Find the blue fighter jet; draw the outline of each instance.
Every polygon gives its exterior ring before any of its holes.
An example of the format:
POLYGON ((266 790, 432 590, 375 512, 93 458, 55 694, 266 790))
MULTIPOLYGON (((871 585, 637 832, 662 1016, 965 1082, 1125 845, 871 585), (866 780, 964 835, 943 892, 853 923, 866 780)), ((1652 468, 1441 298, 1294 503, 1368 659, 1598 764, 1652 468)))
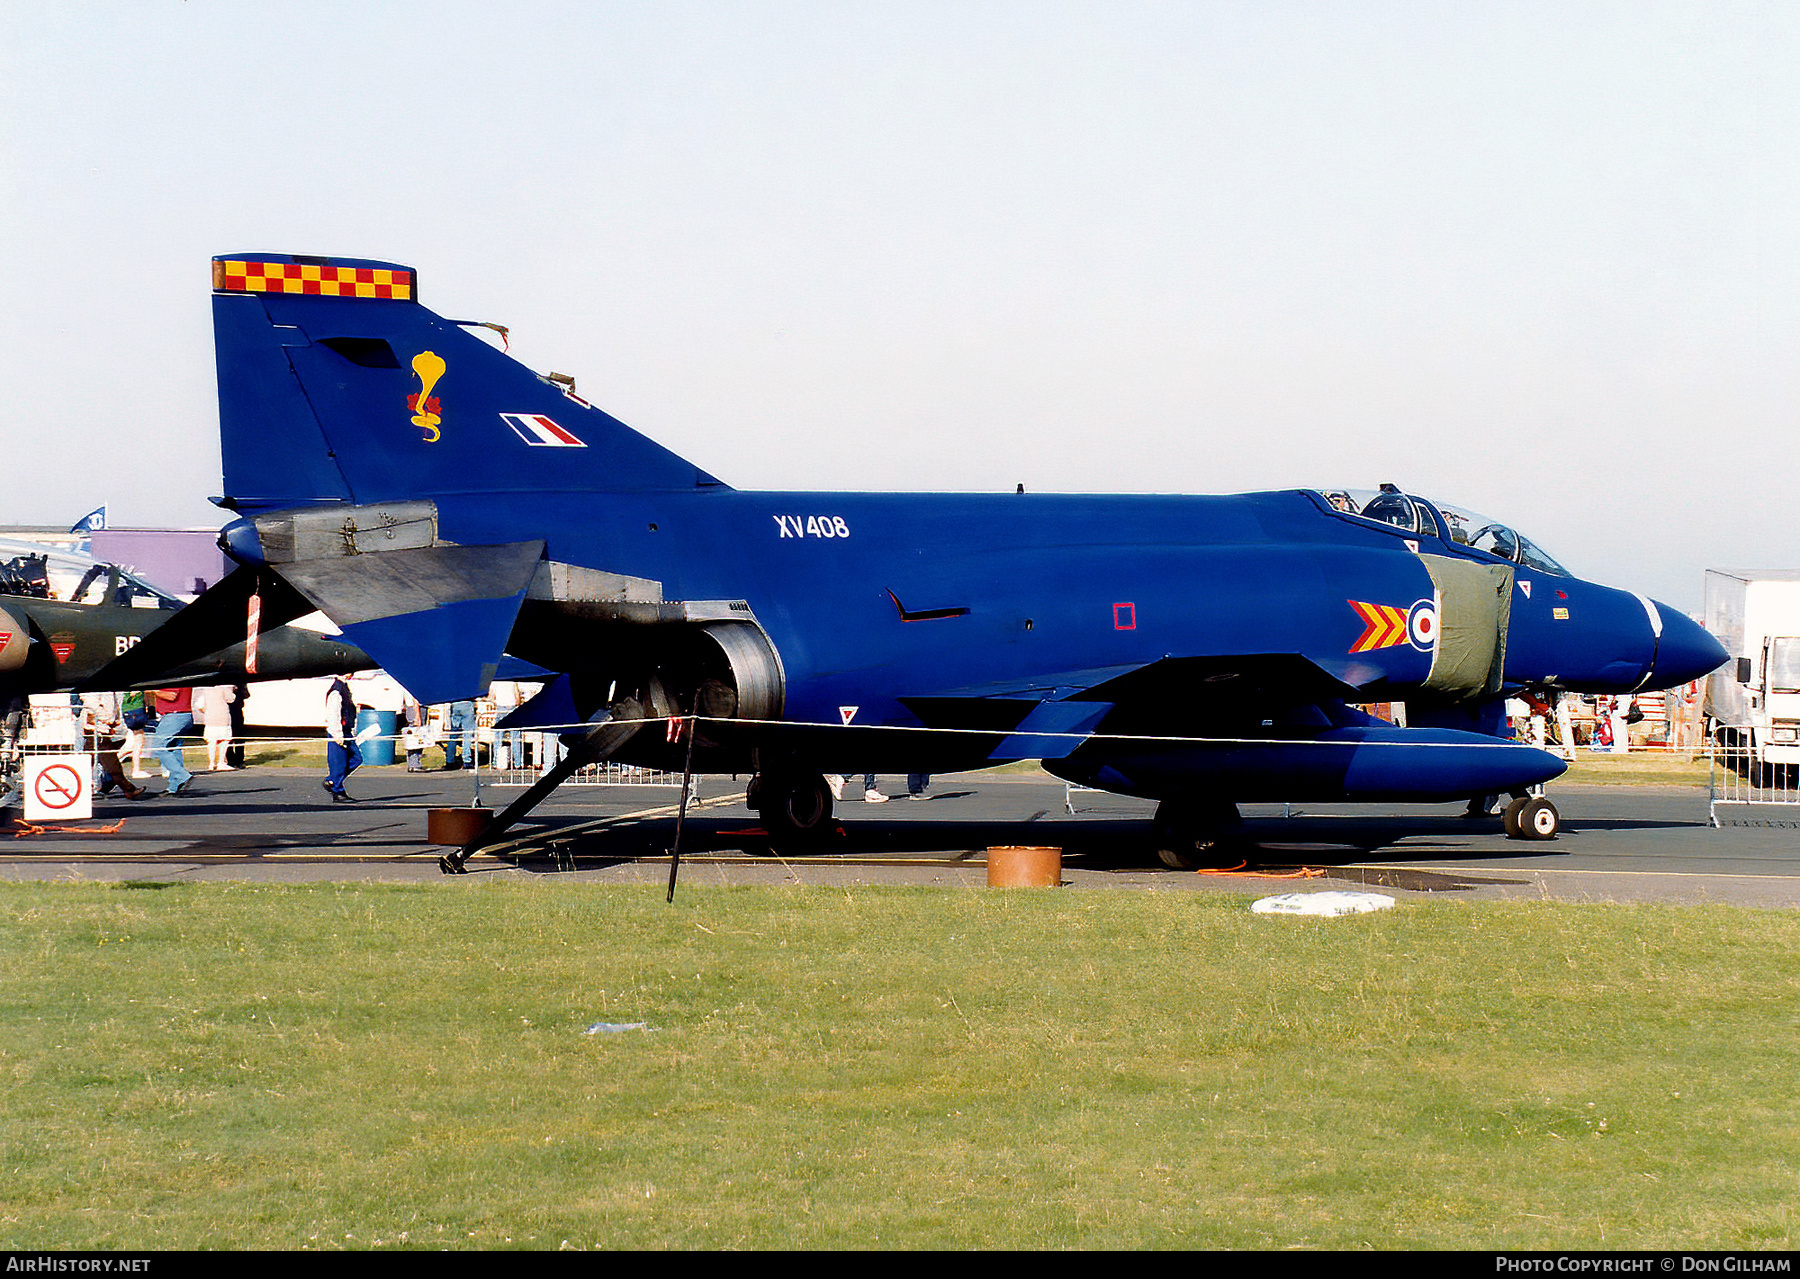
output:
POLYGON ((226 507, 239 516, 221 535, 238 568, 195 606, 189 623, 119 659, 149 666, 242 627, 252 596, 267 627, 318 608, 424 703, 481 695, 505 653, 556 675, 509 723, 563 730, 570 755, 495 822, 489 841, 582 764, 602 758, 680 769, 754 773, 748 797, 777 843, 803 847, 833 828, 826 772, 949 772, 1026 758, 1075 783, 1157 800, 1156 847, 1171 866, 1198 865, 1247 801, 1453 801, 1509 793, 1508 832, 1549 839, 1559 817, 1536 789, 1565 769, 1559 758, 1504 737, 1503 699, 1523 689, 1615 694, 1667 688, 1702 676, 1726 658, 1719 644, 1675 608, 1575 577, 1511 529, 1392 488, 1190 496, 740 492, 581 399, 565 376, 540 376, 423 304, 412 268, 370 260, 244 252, 214 259, 213 285, 226 507), (1356 708, 1404 702, 1405 728, 1356 708))

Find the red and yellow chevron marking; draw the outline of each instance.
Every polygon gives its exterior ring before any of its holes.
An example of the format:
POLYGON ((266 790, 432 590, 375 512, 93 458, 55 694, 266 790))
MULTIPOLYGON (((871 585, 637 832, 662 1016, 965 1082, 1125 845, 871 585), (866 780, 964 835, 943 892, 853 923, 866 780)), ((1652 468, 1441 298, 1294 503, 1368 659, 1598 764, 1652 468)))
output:
POLYGON ((1355 654, 1390 647, 1408 642, 1408 609, 1350 600, 1349 604, 1364 622, 1365 629, 1348 652, 1355 654))
POLYGON ((285 293, 377 299, 412 300, 413 272, 404 270, 340 267, 307 264, 214 260, 213 265, 213 288, 222 291, 285 293))

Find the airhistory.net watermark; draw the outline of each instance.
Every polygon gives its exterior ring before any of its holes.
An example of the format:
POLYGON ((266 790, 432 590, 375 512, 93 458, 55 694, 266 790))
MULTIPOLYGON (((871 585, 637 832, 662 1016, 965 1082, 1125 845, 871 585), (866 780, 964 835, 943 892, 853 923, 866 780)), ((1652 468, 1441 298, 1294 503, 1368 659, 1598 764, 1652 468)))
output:
POLYGON ((142 1273, 150 1270, 152 1258, 86 1257, 49 1254, 10 1254, 6 1257, 5 1272, 21 1274, 120 1273, 142 1273))

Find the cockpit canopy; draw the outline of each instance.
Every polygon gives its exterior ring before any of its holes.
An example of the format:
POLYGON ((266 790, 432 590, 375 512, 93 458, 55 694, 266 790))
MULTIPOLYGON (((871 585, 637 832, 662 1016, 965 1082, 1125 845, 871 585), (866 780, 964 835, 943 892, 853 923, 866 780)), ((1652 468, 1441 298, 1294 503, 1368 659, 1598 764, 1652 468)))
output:
POLYGON ((1378 490, 1342 489, 1318 490, 1332 510, 1426 536, 1435 537, 1484 552, 1538 572, 1562 576, 1573 576, 1569 571, 1527 539, 1501 523, 1454 505, 1415 499, 1389 484, 1378 490))
POLYGON ((183 608, 183 601, 120 566, 97 561, 90 556, 11 539, 0 539, 0 595, 63 600, 69 602, 174 610, 183 608))

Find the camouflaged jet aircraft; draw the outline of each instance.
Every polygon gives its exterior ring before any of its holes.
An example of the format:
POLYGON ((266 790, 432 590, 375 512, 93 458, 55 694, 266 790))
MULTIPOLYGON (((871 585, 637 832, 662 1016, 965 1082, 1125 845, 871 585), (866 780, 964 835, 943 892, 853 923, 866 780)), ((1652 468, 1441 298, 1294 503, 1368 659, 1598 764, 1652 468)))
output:
MULTIPOLYGON (((1245 801, 1458 801, 1507 792, 1509 831, 1544 839, 1557 833, 1556 808, 1533 790, 1565 769, 1555 756, 1503 737, 1503 699, 1521 689, 1622 693, 1670 687, 1705 674, 1725 657, 1717 643, 1675 608, 1578 578, 1511 529, 1393 488, 1178 496, 740 492, 578 397, 567 378, 540 376, 422 304, 413 269, 381 261, 245 252, 212 262, 228 528, 221 542, 240 567, 200 600, 188 625, 138 647, 141 661, 218 639, 257 601, 264 626, 318 608, 423 702, 479 695, 506 652, 557 674, 509 723, 566 729, 571 755, 494 823, 489 840, 582 763, 602 757, 679 769, 686 747, 664 721, 692 716, 696 770, 755 772, 748 795, 777 842, 802 845, 832 828, 826 772, 946 772, 1029 758, 1071 782, 1158 800, 1156 845, 1171 865, 1195 865, 1245 801), (1376 702, 1405 703, 1405 728, 1357 709, 1376 702)), ((454 872, 474 846, 444 860, 454 872)))
POLYGON ((304 677, 373 668, 372 661, 350 644, 294 626, 280 626, 259 637, 256 671, 246 670, 248 631, 240 627, 236 642, 222 634, 216 650, 206 650, 126 684, 92 683, 98 673, 153 632, 179 616, 184 602, 119 566, 9 541, 4 550, 37 550, 0 564, 0 700, 85 687, 176 687, 304 677), (86 569, 72 599, 52 599, 43 566, 46 559, 66 560, 86 569))

